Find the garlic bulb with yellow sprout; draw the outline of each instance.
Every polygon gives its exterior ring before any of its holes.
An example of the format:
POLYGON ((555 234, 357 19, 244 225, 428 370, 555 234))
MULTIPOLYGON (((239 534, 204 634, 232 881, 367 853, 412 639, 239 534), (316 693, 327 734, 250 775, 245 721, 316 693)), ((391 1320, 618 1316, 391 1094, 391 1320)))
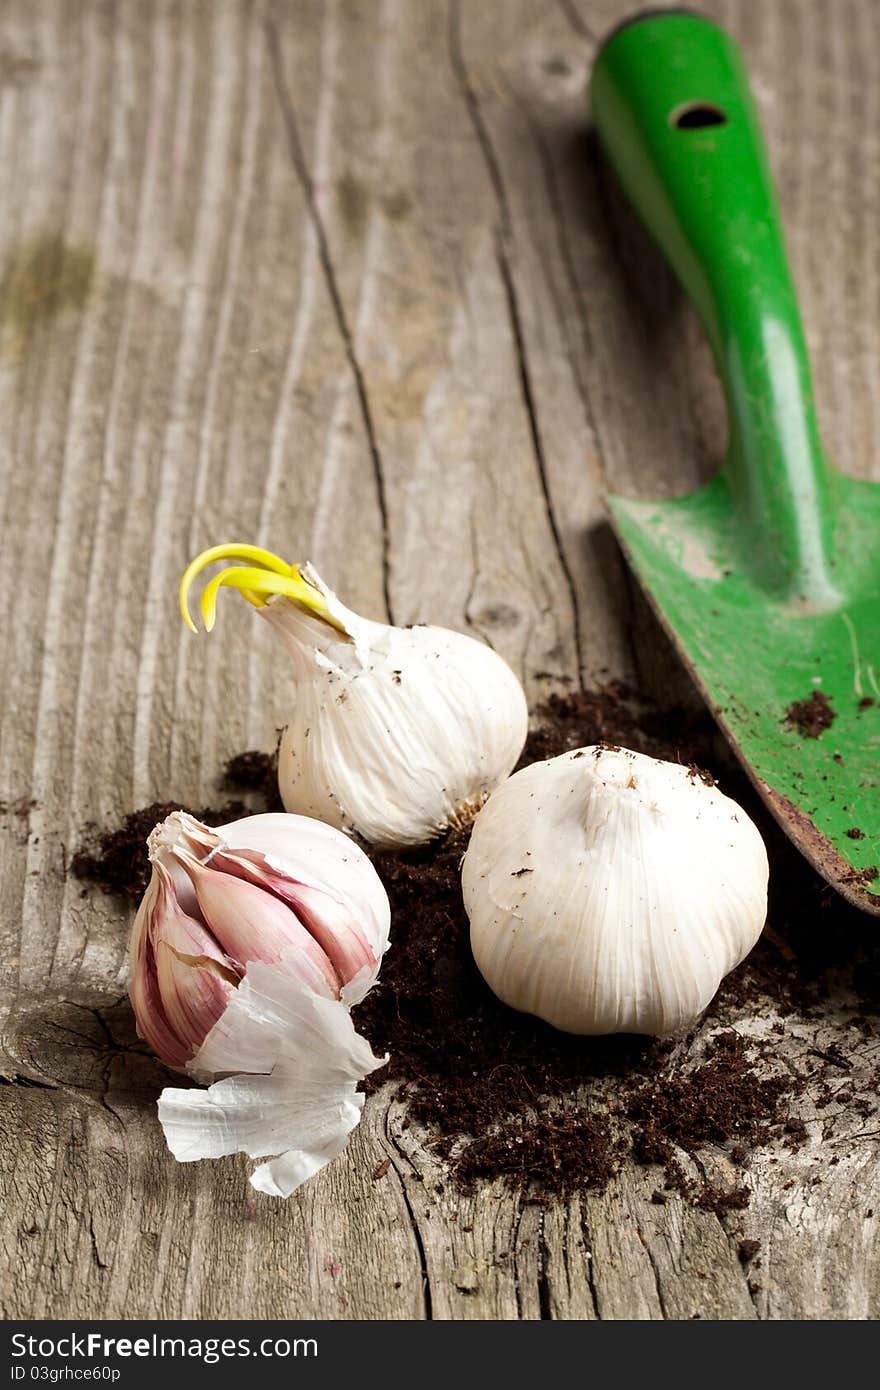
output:
POLYGON ((236 587, 272 626, 292 657, 291 711, 279 751, 279 788, 286 810, 318 818, 383 848, 421 844, 470 820, 491 790, 509 775, 523 747, 527 730, 527 707, 522 687, 504 660, 483 643, 461 633, 433 626, 397 627, 365 619, 344 606, 310 565, 289 565, 271 552, 237 543, 206 550, 192 562, 181 581, 181 611, 189 626, 188 593, 196 575, 215 560, 247 561, 216 573, 201 594, 201 610, 207 630, 213 628, 218 590, 224 586, 236 587))
POLYGON ((477 817, 461 874, 475 960, 489 986, 503 1002, 574 1034, 635 1033, 664 1036, 691 1025, 710 1002, 724 976, 748 954, 762 931, 767 909, 768 860, 762 837, 743 809, 692 770, 623 749, 588 747, 528 766, 495 790, 477 817))
POLYGON ((170 1150, 183 1162, 240 1152, 272 1159, 256 1168, 251 1181, 260 1192, 284 1197, 340 1152, 359 1119, 364 1100, 357 1083, 383 1063, 355 1030, 349 1011, 374 983, 388 939, 390 911, 386 892, 365 854, 344 835, 321 822, 287 814, 257 815, 212 829, 183 812, 174 812, 151 832, 148 844, 153 873, 131 931, 129 990, 139 1032, 164 1062, 209 1085, 208 1090, 166 1088, 159 1101, 159 1114, 170 1150))

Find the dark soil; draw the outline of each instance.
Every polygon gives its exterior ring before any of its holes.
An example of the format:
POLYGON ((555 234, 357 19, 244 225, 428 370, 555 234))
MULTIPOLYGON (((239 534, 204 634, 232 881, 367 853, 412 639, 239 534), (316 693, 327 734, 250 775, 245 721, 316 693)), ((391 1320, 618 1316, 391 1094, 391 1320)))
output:
POLYGON ((665 710, 638 700, 634 692, 621 683, 615 682, 591 691, 551 696, 536 712, 536 720, 519 762, 520 767, 587 745, 602 744, 627 748, 688 766, 694 776, 707 776, 710 784, 715 781, 712 774, 702 772, 693 754, 712 757, 710 750, 716 741, 716 727, 707 712, 689 713, 679 710, 665 710))
MULTIPOLYGON (((760 823, 773 863, 768 929, 748 960, 724 982, 695 1040, 662 1041, 633 1037, 575 1038, 503 1006, 486 987, 473 962, 460 889, 460 865, 469 834, 462 830, 429 847, 401 854, 371 852, 391 898, 394 934, 379 982, 356 1011, 356 1022, 376 1049, 392 1053, 387 1067, 366 1081, 369 1090, 393 1080, 407 1100, 408 1121, 428 1128, 432 1150, 447 1159, 456 1182, 466 1190, 491 1177, 557 1194, 604 1187, 625 1156, 663 1167, 666 1186, 651 1199, 662 1203, 670 1187, 721 1213, 748 1204, 747 1178, 723 1190, 685 1173, 679 1156, 719 1145, 744 1171, 755 1148, 776 1139, 793 1147, 805 1142, 805 1126, 792 1112, 806 1081, 784 1066, 769 1042, 751 1042, 735 1030, 737 1018, 771 1006, 782 1019, 821 1015, 830 977, 869 942, 857 981, 865 1029, 871 1030, 880 984, 875 928, 816 877, 756 802, 743 776, 730 761, 710 719, 646 706, 620 685, 554 698, 539 710, 520 765, 600 741, 680 762, 705 781, 718 780, 760 823)), ((155 806, 138 813, 74 859, 75 871, 130 899, 139 896, 147 876, 143 842, 156 820, 174 807, 155 806)), ((232 760, 224 772, 222 787, 271 797, 262 809, 277 805, 273 755, 250 752, 232 760)), ((825 1054, 816 1062, 816 1076, 841 1076, 846 1057, 825 1054)), ((198 816, 217 824, 242 812, 234 802, 198 816)), ((872 1110, 872 1102, 853 1095, 852 1104, 872 1110)))
POLYGON ((239 793, 258 793, 264 803, 259 809, 269 811, 283 811, 284 807, 278 790, 277 755, 253 750, 248 750, 232 757, 226 764, 221 779, 221 788, 239 793))
MULTIPOLYGON (((106 893, 135 901, 143 895, 150 878, 150 867, 146 851, 146 840, 153 828, 173 812, 182 809, 179 802, 157 803, 128 814, 118 828, 100 833, 96 829, 74 854, 69 867, 74 877, 98 884, 106 893)), ((191 813, 207 825, 219 825, 247 814, 244 802, 231 800, 218 807, 201 808, 191 813)))
POLYGON ((530 1115, 519 1115, 492 1126, 482 1136, 467 1143, 456 1159, 454 1172, 463 1187, 473 1188, 478 1180, 502 1177, 511 1185, 526 1186, 530 1183, 563 1196, 589 1188, 603 1189, 615 1171, 617 1154, 609 1118, 580 1107, 536 1119, 530 1115))
POLYGON ((779 1101, 789 1093, 788 1078, 754 1079, 748 1087, 742 1086, 743 1078, 751 1075, 750 1055, 744 1039, 734 1029, 717 1033, 708 1046, 708 1060, 687 1074, 661 1077, 632 1095, 627 1114, 639 1124, 636 1155, 650 1162, 664 1162, 671 1142, 688 1151, 707 1141, 721 1145, 734 1140, 739 1147, 756 1145, 765 1135, 767 1125, 779 1118, 779 1101))
POLYGON ((732 1029, 716 1034, 708 1044, 706 1061, 686 1073, 675 1075, 667 1070, 630 1096, 626 1114, 633 1125, 633 1153, 638 1162, 662 1164, 669 1185, 692 1197, 697 1204, 717 1210, 743 1207, 749 1202, 747 1189, 739 1187, 725 1193, 687 1178, 676 1156, 676 1148, 692 1155, 707 1143, 726 1146, 732 1158, 742 1164, 754 1149, 792 1124, 787 1118, 787 1104, 804 1088, 788 1074, 765 1077, 756 1072, 749 1048, 741 1035, 732 1029))
MULTIPOLYGON (((108 894, 134 900, 142 896, 150 877, 150 868, 145 849, 147 838, 154 826, 174 811, 182 808, 180 802, 152 803, 126 816, 118 828, 101 832, 96 827, 73 856, 69 867, 73 876, 96 883, 108 894)), ((219 780, 221 790, 239 794, 213 807, 206 807, 190 812, 207 825, 220 825, 248 814, 253 810, 240 797, 255 792, 261 801, 259 810, 283 810, 277 786, 276 755, 250 750, 232 757, 226 764, 219 780)))
POLYGON ((785 720, 802 738, 817 738, 832 725, 836 715, 827 696, 822 692, 817 690, 808 697, 792 703, 786 711, 785 720))

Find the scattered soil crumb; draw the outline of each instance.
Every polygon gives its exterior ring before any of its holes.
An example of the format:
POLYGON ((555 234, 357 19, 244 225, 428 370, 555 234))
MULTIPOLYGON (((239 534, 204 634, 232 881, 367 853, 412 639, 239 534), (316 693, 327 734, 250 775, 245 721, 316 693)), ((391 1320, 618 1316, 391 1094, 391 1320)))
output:
POLYGON ((817 738, 832 725, 836 715, 827 696, 821 691, 814 691, 809 697, 792 703, 786 711, 785 720, 802 738, 817 738))
POLYGON ((27 819, 31 812, 38 807, 39 802, 33 798, 23 796, 10 801, 0 799, 0 815, 11 815, 21 819, 27 819))
POLYGON ((858 887, 866 887, 876 880, 880 871, 876 865, 870 865, 860 869, 852 869, 841 874, 840 879, 842 883, 858 887))

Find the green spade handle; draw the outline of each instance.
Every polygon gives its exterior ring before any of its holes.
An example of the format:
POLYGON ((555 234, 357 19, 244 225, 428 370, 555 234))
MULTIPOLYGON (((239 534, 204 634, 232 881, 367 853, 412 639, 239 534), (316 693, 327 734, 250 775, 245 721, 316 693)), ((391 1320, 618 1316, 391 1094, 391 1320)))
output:
POLYGON ((637 16, 612 33, 598 54, 591 81, 591 107, 600 142, 627 196, 662 249, 695 306, 710 341, 726 395, 731 427, 725 470, 754 580, 780 598, 823 607, 833 600, 833 475, 826 465, 817 426, 806 345, 766 153, 740 53, 732 39, 712 21, 685 11, 661 11, 637 16))

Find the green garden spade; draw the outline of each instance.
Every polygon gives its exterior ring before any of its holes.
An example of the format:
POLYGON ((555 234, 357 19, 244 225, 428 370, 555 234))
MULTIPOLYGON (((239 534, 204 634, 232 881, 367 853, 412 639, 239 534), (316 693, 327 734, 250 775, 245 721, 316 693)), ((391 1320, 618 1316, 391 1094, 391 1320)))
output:
POLYGON ((598 55, 591 82, 592 111, 601 144, 627 196, 664 252, 699 314, 714 353, 729 409, 729 446, 724 465, 710 483, 688 496, 658 502, 610 497, 612 521, 626 556, 737 754, 782 827, 825 879, 861 909, 880 912, 880 485, 846 478, 827 464, 818 434, 804 335, 758 120, 739 52, 730 38, 710 20, 682 10, 639 14, 612 34, 598 55))

